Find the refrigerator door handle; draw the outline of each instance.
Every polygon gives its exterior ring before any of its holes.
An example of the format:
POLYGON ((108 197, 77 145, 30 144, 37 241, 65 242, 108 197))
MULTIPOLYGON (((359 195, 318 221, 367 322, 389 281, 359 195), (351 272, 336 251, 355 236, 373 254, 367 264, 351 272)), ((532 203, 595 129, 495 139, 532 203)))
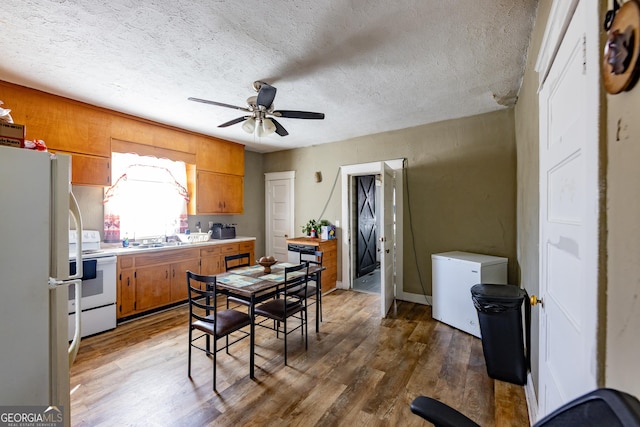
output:
POLYGON ((63 281, 49 278, 49 288, 54 289, 59 286, 68 286, 75 285, 75 307, 76 311, 75 320, 75 331, 73 339, 68 348, 69 368, 72 365, 76 357, 80 346, 81 336, 81 318, 80 314, 82 309, 81 305, 82 297, 82 280, 80 279, 65 280, 63 281))
POLYGON ((77 264, 76 274, 69 277, 71 279, 80 279, 83 277, 82 258, 82 242, 83 234, 82 219, 80 211, 79 205, 73 193, 69 191, 69 211, 70 215, 74 220, 76 227, 77 233, 76 256, 76 266, 77 264))

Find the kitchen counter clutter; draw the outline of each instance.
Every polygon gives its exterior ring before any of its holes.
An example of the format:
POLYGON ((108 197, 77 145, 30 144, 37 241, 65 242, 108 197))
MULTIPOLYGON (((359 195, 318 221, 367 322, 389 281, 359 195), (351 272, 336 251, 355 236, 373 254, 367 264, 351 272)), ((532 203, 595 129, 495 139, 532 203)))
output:
POLYGON ((224 256, 249 252, 251 264, 255 263, 255 237, 239 237, 235 239, 217 240, 179 245, 141 248, 137 247, 110 247, 105 245, 105 252, 117 254, 117 317, 120 322, 160 309, 183 303, 187 300, 186 270, 205 275, 218 274, 224 271, 224 256))

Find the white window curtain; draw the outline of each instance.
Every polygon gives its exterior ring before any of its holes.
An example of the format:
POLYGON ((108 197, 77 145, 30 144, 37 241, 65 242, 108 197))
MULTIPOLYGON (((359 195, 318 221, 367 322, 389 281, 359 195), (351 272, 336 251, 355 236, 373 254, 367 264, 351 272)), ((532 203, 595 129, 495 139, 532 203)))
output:
POLYGON ((184 162, 129 153, 114 153, 112 155, 112 176, 114 184, 106 190, 104 202, 105 208, 105 219, 104 224, 105 242, 118 242, 126 236, 130 239, 155 238, 159 236, 170 236, 187 230, 187 205, 188 201, 186 167, 184 162))

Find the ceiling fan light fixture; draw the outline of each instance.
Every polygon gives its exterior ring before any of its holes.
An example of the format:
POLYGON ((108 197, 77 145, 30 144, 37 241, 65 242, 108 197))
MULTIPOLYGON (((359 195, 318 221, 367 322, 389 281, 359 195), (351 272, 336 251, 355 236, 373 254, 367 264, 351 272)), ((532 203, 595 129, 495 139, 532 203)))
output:
POLYGON ((276 131, 276 127, 272 120, 267 118, 262 120, 261 126, 259 126, 258 131, 258 136, 267 136, 272 134, 276 131))
POLYGON ((254 118, 249 118, 243 123, 242 128, 245 132, 249 133, 253 133, 255 131, 256 127, 256 122, 254 118))

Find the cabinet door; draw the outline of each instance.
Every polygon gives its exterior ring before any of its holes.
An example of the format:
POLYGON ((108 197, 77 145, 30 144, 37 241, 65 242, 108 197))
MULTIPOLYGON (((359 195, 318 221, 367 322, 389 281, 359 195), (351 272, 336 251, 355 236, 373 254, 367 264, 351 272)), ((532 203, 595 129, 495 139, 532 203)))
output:
POLYGON ((199 275, 200 267, 199 259, 194 259, 171 264, 171 302, 183 301, 188 299, 188 293, 186 275, 186 271, 189 270, 199 275))
POLYGON ((201 259, 200 266, 200 270, 202 275, 214 275, 222 272, 221 258, 220 253, 220 245, 213 245, 215 246, 210 246, 200 249, 200 255, 201 259))
POLYGON ((72 171, 71 182, 75 185, 106 186, 111 185, 111 179, 110 158, 60 151, 54 149, 50 152, 70 155, 72 158, 72 171))
POLYGON ((141 268, 136 269, 136 299, 137 303, 136 308, 137 311, 142 311, 170 303, 170 265, 161 265, 141 268))
POLYGON ((243 176, 221 174, 202 171, 197 171, 196 198, 196 208, 198 214, 232 213, 238 214, 243 213, 243 176))
POLYGON ((244 146, 239 144, 228 142, 207 140, 199 143, 196 154, 196 164, 198 170, 205 170, 209 171, 235 175, 244 175, 244 146))
POLYGON ((124 317, 131 314, 135 311, 135 303, 136 299, 135 290, 135 284, 134 269, 122 269, 118 276, 118 300, 117 309, 118 318, 124 317))

